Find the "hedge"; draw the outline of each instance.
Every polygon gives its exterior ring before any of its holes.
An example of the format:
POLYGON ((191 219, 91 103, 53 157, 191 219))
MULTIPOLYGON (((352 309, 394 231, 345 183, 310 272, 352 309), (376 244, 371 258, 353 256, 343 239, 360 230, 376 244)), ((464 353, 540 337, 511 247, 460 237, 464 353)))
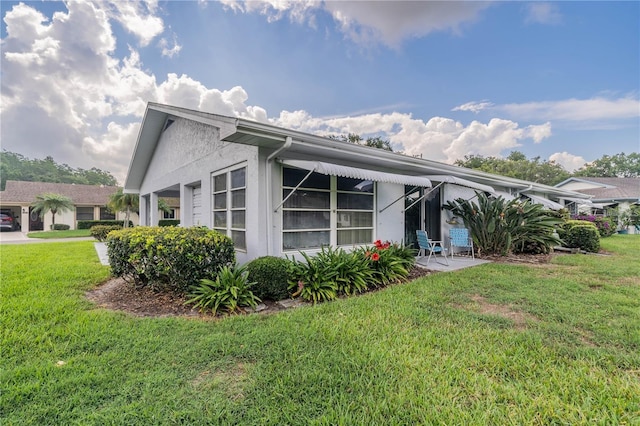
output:
POLYGON ((232 240, 216 231, 203 227, 182 228, 178 227, 134 227, 110 232, 107 237, 107 245, 112 275, 131 279, 139 286, 149 286, 156 289, 163 288, 185 293, 190 286, 196 284, 203 278, 214 279, 218 272, 224 265, 235 265, 235 253, 232 240))
POLYGON ((103 242, 107 239, 107 236, 111 231, 123 229, 121 225, 96 225, 90 228, 90 232, 91 236, 98 240, 98 241, 103 242))
POLYGON ((52 230, 68 230, 70 229, 70 225, 66 224, 53 224, 52 226, 52 230))
MULTIPOLYGON (((109 226, 118 225, 123 226, 124 220, 77 220, 77 229, 90 229, 94 226, 99 225, 104 225, 109 226)), ((133 227, 133 223, 129 220, 129 227, 133 227)))
POLYGON ((177 226, 180 224, 180 220, 176 219, 161 219, 163 220, 159 220, 158 226, 162 227, 171 226, 177 226))

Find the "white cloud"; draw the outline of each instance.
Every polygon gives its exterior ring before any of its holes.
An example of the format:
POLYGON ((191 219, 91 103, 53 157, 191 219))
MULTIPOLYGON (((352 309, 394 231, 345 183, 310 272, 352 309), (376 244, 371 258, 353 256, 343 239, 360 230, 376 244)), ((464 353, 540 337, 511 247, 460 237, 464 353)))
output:
POLYGON ((269 119, 266 109, 248 104, 249 95, 241 85, 225 90, 210 88, 187 75, 170 74, 162 81, 145 69, 135 48, 129 46, 129 55, 121 59, 115 57, 115 40, 111 26, 115 9, 105 9, 103 4, 68 2, 68 13, 57 12, 50 20, 27 5, 21 3, 5 13, 7 36, 3 39, 1 120, 12 126, 2 126, 2 148, 36 158, 51 154, 57 161, 84 168, 96 167, 110 171, 123 183, 140 122, 147 101, 154 101, 226 115, 246 118, 321 135, 355 133, 366 136, 380 136, 390 140, 395 148, 411 155, 419 154, 434 160, 452 162, 469 154, 493 155, 498 156, 530 139, 537 143, 552 134, 550 123, 522 127, 514 121, 494 118, 488 122, 474 121, 467 125, 446 117, 435 117, 425 121, 398 112, 369 114, 351 117, 318 118, 303 110, 290 112, 282 111, 277 117, 269 119))
POLYGON ((561 152, 555 153, 549 156, 549 160, 561 165, 570 173, 575 171, 582 167, 587 163, 585 159, 581 156, 576 156, 565 151, 561 152))
POLYGON ((453 108, 452 111, 469 111, 477 114, 479 112, 493 106, 493 103, 486 101, 482 101, 480 102, 469 102, 458 106, 453 108))
POLYGON ((271 22, 281 19, 287 15, 292 22, 306 23, 315 28, 316 24, 315 16, 322 13, 329 13, 342 33, 347 37, 357 43, 364 44, 382 43, 392 47, 397 47, 406 39, 419 38, 438 31, 450 31, 457 34, 461 32, 462 26, 478 19, 480 12, 490 6, 490 2, 443 2, 409 1, 318 1, 268 0, 258 1, 224 0, 223 3, 234 11, 248 13, 262 13, 271 22))
POLYGON ((161 38, 158 43, 158 45, 161 49, 161 54, 162 56, 171 58, 179 53, 182 49, 182 45, 178 44, 177 37, 175 34, 173 34, 171 44, 172 44, 170 47, 170 42, 165 38, 161 38))
POLYGON ((578 121, 640 118, 640 102, 637 98, 629 97, 614 99, 609 99, 602 97, 595 97, 590 99, 571 99, 555 101, 549 101, 505 104, 496 106, 495 109, 518 119, 535 120, 555 120, 578 121))
POLYGON ((552 25, 560 24, 562 21, 562 17, 557 4, 545 2, 531 2, 526 4, 526 14, 525 23, 534 23, 552 25))
POLYGON ((114 15, 115 19, 122 24, 127 31, 137 36, 142 47, 147 46, 153 39, 164 31, 164 24, 162 19, 153 15, 156 7, 156 2, 140 2, 116 1, 112 3, 117 11, 114 15))

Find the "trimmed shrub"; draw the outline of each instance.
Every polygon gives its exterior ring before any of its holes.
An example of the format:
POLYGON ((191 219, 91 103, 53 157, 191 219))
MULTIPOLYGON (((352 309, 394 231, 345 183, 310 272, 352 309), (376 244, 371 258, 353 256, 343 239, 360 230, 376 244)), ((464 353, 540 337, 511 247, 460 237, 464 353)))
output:
POLYGON ((171 226, 177 226, 180 224, 180 220, 176 219, 161 219, 163 220, 159 220, 158 226, 162 227, 171 226))
POLYGON ((99 241, 102 242, 106 241, 109 232, 122 229, 122 225, 96 225, 90 228, 90 235, 99 241))
MULTIPOLYGON (((77 220, 77 229, 90 229, 94 226, 99 225, 118 225, 122 226, 124 221, 122 220, 77 220)), ((133 223, 129 220, 129 227, 133 227, 133 223)))
POLYGON ((597 227, 593 222, 584 220, 569 220, 557 228, 557 232, 562 240, 565 247, 576 248, 591 252, 598 252, 600 245, 600 236, 597 227))
POLYGON ((242 306, 248 306, 254 309, 261 300, 254 295, 250 289, 255 283, 249 282, 248 276, 248 272, 245 267, 232 266, 226 265, 219 271, 214 280, 208 279, 201 279, 199 284, 192 286, 190 291, 189 298, 184 304, 192 304, 202 312, 210 311, 215 315, 221 310, 225 311, 230 314, 238 312, 242 306))
POLYGON ((52 226, 52 230, 68 230, 70 229, 70 225, 64 224, 53 224, 52 226))
POLYGON ((131 279, 139 286, 150 286, 157 289, 164 288, 185 293, 191 285, 198 283, 201 279, 215 277, 222 267, 235 264, 235 254, 232 240, 216 231, 201 227, 182 228, 178 227, 136 227, 109 232, 107 239, 107 243, 112 275, 131 279))
POLYGON ((273 256, 264 256, 253 260, 246 265, 249 276, 249 280, 256 283, 252 288, 255 295, 261 299, 267 299, 276 301, 284 299, 289 296, 289 272, 291 265, 291 261, 287 259, 273 256))
POLYGON ((565 246, 572 248, 578 248, 590 252, 598 252, 600 245, 599 233, 596 227, 591 225, 575 225, 566 232, 564 239, 565 246))
POLYGON ((609 217, 589 215, 578 215, 571 218, 575 220, 587 221, 594 224, 598 230, 600 237, 608 237, 616 233, 617 221, 613 217, 609 217))

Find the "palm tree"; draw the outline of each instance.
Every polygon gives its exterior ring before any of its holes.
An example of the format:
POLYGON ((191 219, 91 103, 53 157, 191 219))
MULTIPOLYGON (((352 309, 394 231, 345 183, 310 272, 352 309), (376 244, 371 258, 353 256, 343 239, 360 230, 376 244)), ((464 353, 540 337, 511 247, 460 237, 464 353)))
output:
POLYGON ((70 198, 60 194, 52 193, 44 193, 36 196, 36 200, 32 205, 33 211, 38 212, 41 218, 50 210, 52 214, 52 229, 55 227, 55 217, 56 213, 72 210, 74 206, 73 202, 70 198))
POLYGON ((117 192, 113 193, 110 197, 108 204, 109 209, 115 212, 121 211, 125 213, 125 217, 123 227, 128 228, 130 220, 130 215, 131 211, 137 212, 139 208, 139 197, 137 194, 133 194, 123 193, 123 189, 119 188, 117 192))

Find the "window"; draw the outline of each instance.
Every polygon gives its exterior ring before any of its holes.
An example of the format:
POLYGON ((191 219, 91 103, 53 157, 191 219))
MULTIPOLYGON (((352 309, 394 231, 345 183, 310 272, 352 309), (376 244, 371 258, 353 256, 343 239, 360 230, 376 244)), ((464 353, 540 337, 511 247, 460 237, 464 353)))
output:
POLYGON ((175 219, 176 215, 175 209, 172 208, 168 210, 170 211, 163 211, 163 219, 175 219))
POLYGON ((284 167, 283 175, 282 199, 286 200, 282 207, 283 251, 319 248, 328 245, 357 245, 371 243, 373 235, 374 184, 370 181, 332 176, 328 176, 303 170, 284 167))
POLYGON ((76 220, 94 220, 94 208, 92 207, 76 207, 76 220))
POLYGON ((236 249, 246 250, 246 167, 234 169, 227 169, 212 175, 212 186, 213 190, 212 199, 213 228, 226 235, 232 238, 236 249))
POLYGON ((115 214, 111 212, 108 208, 104 207, 100 207, 100 220, 115 220, 116 218, 115 214))

